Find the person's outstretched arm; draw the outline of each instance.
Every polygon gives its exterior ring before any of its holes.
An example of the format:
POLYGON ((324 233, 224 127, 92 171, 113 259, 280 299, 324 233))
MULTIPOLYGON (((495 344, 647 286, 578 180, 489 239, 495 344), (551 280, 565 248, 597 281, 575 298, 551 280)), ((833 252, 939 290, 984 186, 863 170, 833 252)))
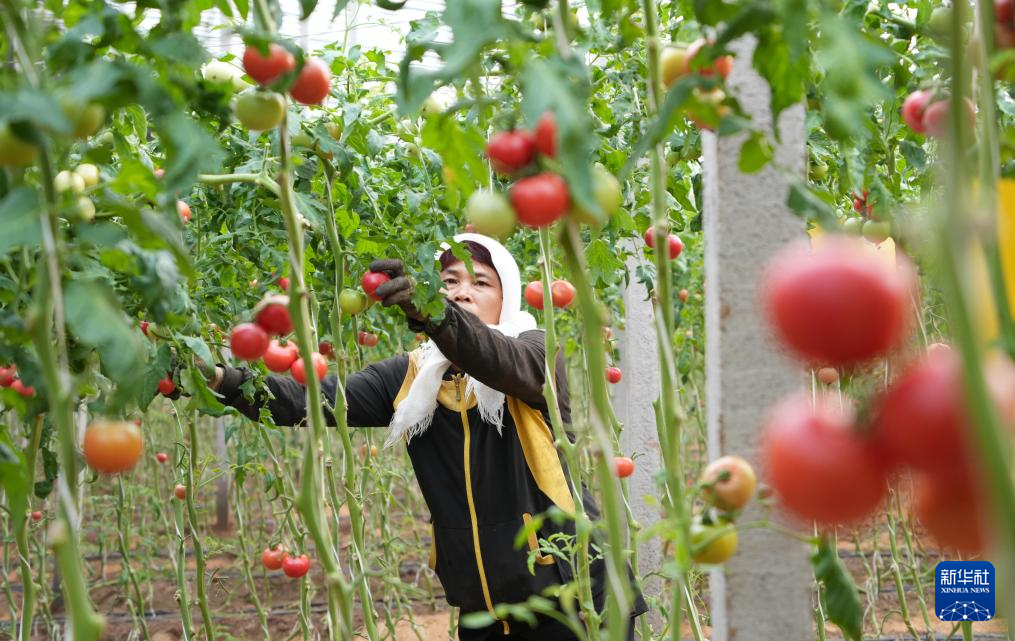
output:
MULTIPOLYGON (((285 376, 269 376, 265 381, 273 399, 262 390, 257 391, 251 400, 245 397, 241 386, 253 375, 248 369, 219 365, 216 371, 216 380, 212 386, 220 395, 224 404, 234 407, 251 420, 259 420, 261 409, 267 407, 276 425, 293 426, 303 424, 306 419, 306 389, 292 378, 285 376)), ((403 354, 378 362, 348 376, 346 382, 347 421, 351 427, 379 427, 389 425, 394 410, 392 404, 407 371, 408 355, 403 354)), ((326 408, 335 406, 337 376, 329 375, 322 380, 322 392, 326 400, 325 417, 328 424, 333 426, 337 423, 332 413, 326 408)))

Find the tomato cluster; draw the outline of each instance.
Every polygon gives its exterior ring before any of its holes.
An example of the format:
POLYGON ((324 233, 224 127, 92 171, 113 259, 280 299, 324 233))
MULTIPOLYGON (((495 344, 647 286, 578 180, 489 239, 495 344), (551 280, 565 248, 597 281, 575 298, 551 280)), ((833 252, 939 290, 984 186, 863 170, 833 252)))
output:
MULTIPOLYGON (((762 457, 765 474, 781 505, 791 514, 826 527, 854 523, 870 516, 882 503, 894 473, 908 469, 917 476, 916 512, 927 529, 944 545, 972 555, 982 550, 987 538, 981 484, 973 454, 971 422, 965 398, 960 360, 948 346, 934 343, 921 358, 907 366, 883 393, 865 403, 870 409, 860 421, 838 401, 820 394, 815 401, 805 394, 786 397, 769 411, 762 426, 762 457), (962 528, 953 526, 962 517, 962 528)), ((827 386, 837 382, 840 370, 883 356, 907 339, 918 288, 913 268, 904 256, 894 268, 859 245, 859 241, 830 238, 813 248, 793 246, 773 261, 762 285, 764 304, 778 339, 807 362, 822 364, 816 375, 827 386)), ((987 376, 993 380, 1015 380, 1015 372, 1007 371, 987 376)))
MULTIPOLYGON (((262 86, 268 86, 296 69, 296 58, 284 47, 276 43, 269 44, 267 55, 262 54, 258 47, 248 46, 243 54, 243 66, 248 75, 262 86)), ((305 104, 320 104, 327 96, 330 90, 331 71, 327 64, 317 58, 307 58, 289 88, 290 95, 298 102, 305 104)))
POLYGON ((264 567, 269 570, 283 570, 286 576, 293 578, 300 578, 306 575, 309 570, 311 563, 309 557, 305 553, 298 556, 292 556, 286 551, 280 543, 274 548, 266 548, 262 553, 261 561, 264 567))
MULTIPOLYGON (((289 298, 283 295, 268 295, 254 309, 255 322, 240 323, 233 328, 230 335, 230 349, 237 358, 250 361, 261 359, 269 371, 280 373, 288 371, 297 382, 305 385, 307 368, 299 354, 298 345, 289 339, 285 344, 270 336, 284 336, 293 332, 293 326, 288 308, 289 298)), ((327 359, 319 352, 312 352, 312 368, 318 380, 323 379, 328 370, 327 359)))
POLYGON ((36 393, 34 387, 30 386, 24 384, 17 375, 16 365, 7 366, 0 365, 0 387, 8 387, 14 390, 20 395, 27 398, 34 397, 36 393))
POLYGON ((691 525, 691 556, 696 563, 710 565, 723 563, 735 554, 738 546, 738 536, 734 524, 738 513, 753 499, 757 486, 756 475, 752 466, 740 456, 728 455, 712 461, 702 472, 697 488, 706 505, 693 518, 691 525))
MULTIPOLYGON (((912 92, 904 101, 901 110, 901 114, 904 121, 915 133, 941 138, 947 134, 949 125, 948 115, 951 108, 950 98, 937 96, 934 91, 923 89, 912 92)), ((963 113, 969 129, 975 128, 976 110, 972 102, 967 98, 963 98, 963 113)))
MULTIPOLYGON (((572 303, 576 294, 576 289, 568 280, 559 279, 552 282, 550 288, 552 306, 558 308, 568 308, 572 303)), ((542 281, 532 281, 526 285, 524 292, 524 297, 526 301, 530 306, 540 310, 544 310, 544 290, 542 281)))

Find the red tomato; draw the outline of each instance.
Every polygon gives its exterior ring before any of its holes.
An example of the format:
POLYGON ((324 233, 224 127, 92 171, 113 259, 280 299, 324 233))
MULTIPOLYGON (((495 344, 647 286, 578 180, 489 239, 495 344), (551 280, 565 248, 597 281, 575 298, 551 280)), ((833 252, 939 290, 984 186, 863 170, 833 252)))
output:
POLYGON ((765 271, 760 289, 765 310, 778 338, 802 358, 834 366, 845 366, 880 356, 901 343, 909 333, 913 302, 918 292, 916 277, 910 263, 903 255, 898 256, 898 268, 894 269, 864 249, 859 241, 830 236, 820 247, 811 250, 806 242, 792 244, 778 254, 765 271))
POLYGON ((565 280, 556 280, 551 283, 551 298, 553 306, 559 308, 566 308, 572 303, 576 294, 576 289, 571 283, 565 280))
POLYGON ((0 366, 0 387, 10 387, 16 378, 16 366, 13 365, 9 367, 0 366))
POLYGON ((494 170, 498 173, 504 175, 511 175, 527 166, 532 162, 536 149, 536 139, 529 133, 522 130, 514 130, 496 134, 489 140, 486 151, 494 170))
POLYGON ((16 391, 20 395, 27 398, 34 397, 36 392, 34 387, 25 385, 20 379, 14 379, 11 384, 10 387, 16 391))
MULTIPOLYGON (((667 238, 668 242, 668 251, 670 260, 675 260, 682 252, 684 245, 681 239, 675 234, 669 234, 667 238)), ((654 237, 654 227, 649 227, 644 234, 643 238, 648 247, 655 248, 654 237)))
POLYGON ((188 204, 181 200, 177 200, 177 207, 178 213, 181 219, 185 223, 189 223, 191 219, 191 210, 188 204))
POLYGON ((684 247, 682 240, 675 234, 670 234, 668 237, 668 247, 670 260, 675 260, 681 253, 684 247))
POLYGON ((279 44, 271 43, 269 47, 269 51, 267 56, 262 55, 256 47, 248 46, 243 54, 243 63, 244 69, 249 76, 261 85, 266 85, 295 68, 295 57, 279 44))
POLYGON ((233 328, 230 337, 230 347, 234 355, 243 360, 256 360, 264 355, 269 346, 269 337, 262 327, 253 323, 241 323, 233 328))
POLYGON ((300 578, 307 574, 310 567, 310 559, 304 554, 297 557, 288 556, 282 560, 282 570, 289 578, 300 578))
POLYGON ((187 488, 181 484, 177 484, 174 488, 174 494, 177 499, 182 501, 186 499, 187 495, 187 488))
MULTIPOLYGON (((720 56, 714 60, 712 65, 702 67, 697 69, 697 73, 703 76, 711 76, 717 72, 724 79, 728 77, 732 70, 733 60, 732 56, 720 56)), ((706 44, 706 39, 698 39, 691 44, 686 51, 685 63, 686 67, 684 71, 685 75, 696 67, 693 61, 695 57, 706 44)))
POLYGON ((550 158, 556 157, 557 151, 557 132, 554 113, 548 111, 540 118, 534 131, 535 146, 539 153, 550 158))
POLYGON ((171 395, 175 391, 176 387, 175 384, 167 372, 167 377, 159 381, 158 386, 158 390, 162 395, 167 396, 171 395))
POLYGON ((162 452, 158 452, 155 456, 158 463, 162 464, 166 462, 168 460, 168 456, 166 453, 162 452))
POLYGON ((83 441, 83 453, 88 466, 99 472, 111 474, 127 471, 135 465, 141 456, 143 441, 140 429, 133 422, 97 420, 87 427, 83 441))
POLYGON ((710 463, 702 473, 703 496, 710 502, 720 509, 726 511, 736 510, 745 506, 754 495, 757 485, 755 472, 750 464, 740 456, 723 456, 710 463))
MULTIPOLYGON (((320 353, 312 352, 312 360, 318 380, 323 379, 327 373, 328 366, 327 361, 320 353)), ((290 371, 293 378, 301 384, 305 385, 307 381, 304 362, 302 358, 298 358, 293 363, 290 371)))
POLYGON ((43 513, 40 511, 33 511, 31 514, 31 518, 33 522, 37 522, 41 521, 43 517, 43 513))
POLYGON ((686 289, 681 289, 678 293, 678 299, 682 302, 686 302, 689 297, 689 291, 686 289))
POLYGON ((374 294, 377 288, 384 283, 392 279, 388 274, 381 272, 374 272, 368 271, 363 276, 361 280, 361 285, 365 293, 371 298, 378 301, 382 299, 374 294))
POLYGON ((140 324, 140 328, 143 333, 147 338, 148 334, 149 336, 148 331, 150 325, 149 322, 145 321, 141 321, 140 324))
POLYGON ((510 198, 519 221, 531 227, 538 228, 552 224, 566 213, 570 206, 570 197, 567 184, 561 176, 548 172, 520 179, 510 188, 510 198))
POLYGON ((278 544, 274 549, 270 548, 266 548, 262 553, 261 561, 264 567, 269 570, 277 570, 282 568, 283 564, 283 559, 287 556, 283 549, 282 545, 278 544))
POLYGON ((615 457, 614 462, 614 473, 619 478, 628 478, 633 472, 635 467, 634 462, 631 458, 626 456, 624 457, 615 457))
POLYGON ((622 372, 618 367, 612 366, 606 368, 605 373, 606 378, 609 383, 614 384, 618 383, 622 378, 622 372))
POLYGON ((540 310, 544 309, 544 298, 543 285, 542 281, 531 281, 526 287, 524 291, 524 297, 526 301, 530 306, 540 310))
POLYGON ((290 94, 297 102, 308 105, 322 103, 327 96, 330 90, 331 71, 327 64, 320 59, 310 58, 305 63, 299 74, 290 89, 290 94))
POLYGON ((293 351, 287 346, 280 345, 277 340, 271 340, 263 355, 263 361, 265 365, 270 371, 279 373, 289 370, 298 356, 297 352, 293 351))
POLYGON ((274 301, 263 306, 261 310, 256 313, 255 322, 266 332, 273 335, 283 335, 291 333, 293 328, 289 311, 287 307, 288 300, 283 297, 276 297, 274 301))
POLYGON ((774 490, 782 506, 799 518, 828 526, 860 520, 872 513, 880 504, 887 490, 887 475, 875 449, 866 441, 856 434, 851 418, 842 414, 833 401, 820 396, 814 408, 807 394, 785 397, 768 414, 762 428, 761 460, 768 483, 774 490))
POLYGON ((893 383, 879 400, 874 413, 873 434, 878 444, 892 460, 941 476, 965 475, 973 467, 970 419, 964 398, 961 363, 955 352, 939 352, 914 363, 893 383))
POLYGON ((995 0, 994 6, 995 10, 996 22, 1011 25, 1015 20, 1013 8, 1013 0, 995 0))
POLYGON ((854 193, 853 204, 853 209, 860 213, 866 212, 866 216, 869 218, 872 214, 873 210, 873 204, 868 202, 869 191, 865 189, 861 195, 854 193))
MULTIPOLYGON (((949 131, 949 118, 950 100, 946 99, 933 103, 925 108, 922 123, 927 135, 935 137, 945 137, 949 131)), ((963 103, 965 108, 964 113, 969 129, 975 128, 976 120, 975 106, 968 98, 964 98, 963 103)))
POLYGON ((357 341, 361 346, 372 347, 377 345, 379 341, 379 337, 373 333, 364 331, 360 331, 357 336, 357 341))
POLYGON ((329 358, 334 357, 334 351, 333 347, 331 343, 326 341, 320 341, 318 346, 318 350, 324 357, 329 358))
POLYGON ((942 546, 955 549, 969 556, 982 552, 988 537, 988 513, 985 508, 982 493, 974 489, 972 485, 941 480, 930 476, 925 476, 918 480, 914 502, 916 515, 929 532, 942 546))
POLYGON ((904 101, 901 110, 902 117, 906 124, 915 132, 921 134, 925 134, 926 130, 923 123, 923 115, 928 102, 933 95, 933 92, 928 90, 918 90, 911 93, 904 101))
POLYGON ((281 277, 278 282, 281 289, 284 291, 288 292, 290 284, 290 281, 288 277, 281 277))

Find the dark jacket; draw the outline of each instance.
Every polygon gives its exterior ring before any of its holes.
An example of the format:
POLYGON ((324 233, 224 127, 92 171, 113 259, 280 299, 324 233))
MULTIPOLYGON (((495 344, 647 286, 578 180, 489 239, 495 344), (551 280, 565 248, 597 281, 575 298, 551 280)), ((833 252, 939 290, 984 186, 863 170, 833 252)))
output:
MULTIPOLYGON (((545 343, 542 330, 527 331, 512 339, 486 326, 480 319, 449 301, 442 322, 410 323, 411 329, 425 332, 453 364, 443 381, 433 422, 424 433, 411 439, 407 448, 423 496, 431 512, 434 544, 430 563, 441 580, 448 603, 465 611, 491 610, 494 604, 519 602, 549 586, 572 580, 573 568, 551 555, 537 557, 533 574, 528 571, 527 555, 537 544, 536 537, 529 537, 529 548, 515 549, 514 538, 530 516, 545 512, 554 505, 572 514, 575 507, 568 483, 566 465, 556 449, 543 392, 545 343), (463 372, 506 395, 502 434, 481 419, 474 395, 466 398, 463 372)), ((353 427, 388 426, 397 405, 406 395, 417 369, 415 352, 387 358, 346 378, 347 421, 353 427)), ((266 402, 276 424, 295 425, 305 421, 305 389, 291 378, 271 376, 266 383, 275 398, 266 402)), ((264 397, 249 402, 238 389, 250 372, 227 367, 219 391, 228 403, 256 421, 264 397)), ((566 424, 570 422, 569 394, 562 352, 556 367, 559 410, 566 424)), ((600 559, 592 564, 595 600, 602 607, 605 565, 600 559)), ((544 539, 559 531, 574 535, 573 520, 559 526, 546 519, 537 536, 544 539)), ((337 381, 333 374, 323 379, 323 392, 333 404, 337 381)), ((594 517, 599 514, 590 494, 583 488, 585 510, 594 517)), ((647 611, 639 594, 632 615, 647 611)), ((328 423, 334 424, 334 416, 327 414, 328 423)))

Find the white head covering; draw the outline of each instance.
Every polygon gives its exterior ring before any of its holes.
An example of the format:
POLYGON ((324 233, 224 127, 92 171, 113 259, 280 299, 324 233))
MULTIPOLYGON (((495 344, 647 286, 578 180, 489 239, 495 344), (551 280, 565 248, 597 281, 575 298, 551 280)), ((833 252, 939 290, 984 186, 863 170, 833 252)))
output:
MULTIPOLYGON (((419 348, 418 371, 407 396, 399 405, 391 421, 385 448, 406 437, 408 441, 414 436, 421 434, 429 427, 437 407, 437 398, 444 374, 451 364, 431 339, 419 348)), ((487 326, 509 337, 517 337, 520 333, 537 328, 536 322, 532 315, 521 309, 521 283, 519 269, 513 257, 502 244, 490 237, 473 233, 461 233, 453 238, 457 242, 473 241, 489 250, 493 266, 499 275, 503 297, 499 324, 487 326)), ((476 395, 481 416, 483 420, 497 427, 501 433, 505 395, 467 375, 466 399, 471 391, 476 395)), ((450 249, 450 245, 442 243, 442 250, 450 249)))

